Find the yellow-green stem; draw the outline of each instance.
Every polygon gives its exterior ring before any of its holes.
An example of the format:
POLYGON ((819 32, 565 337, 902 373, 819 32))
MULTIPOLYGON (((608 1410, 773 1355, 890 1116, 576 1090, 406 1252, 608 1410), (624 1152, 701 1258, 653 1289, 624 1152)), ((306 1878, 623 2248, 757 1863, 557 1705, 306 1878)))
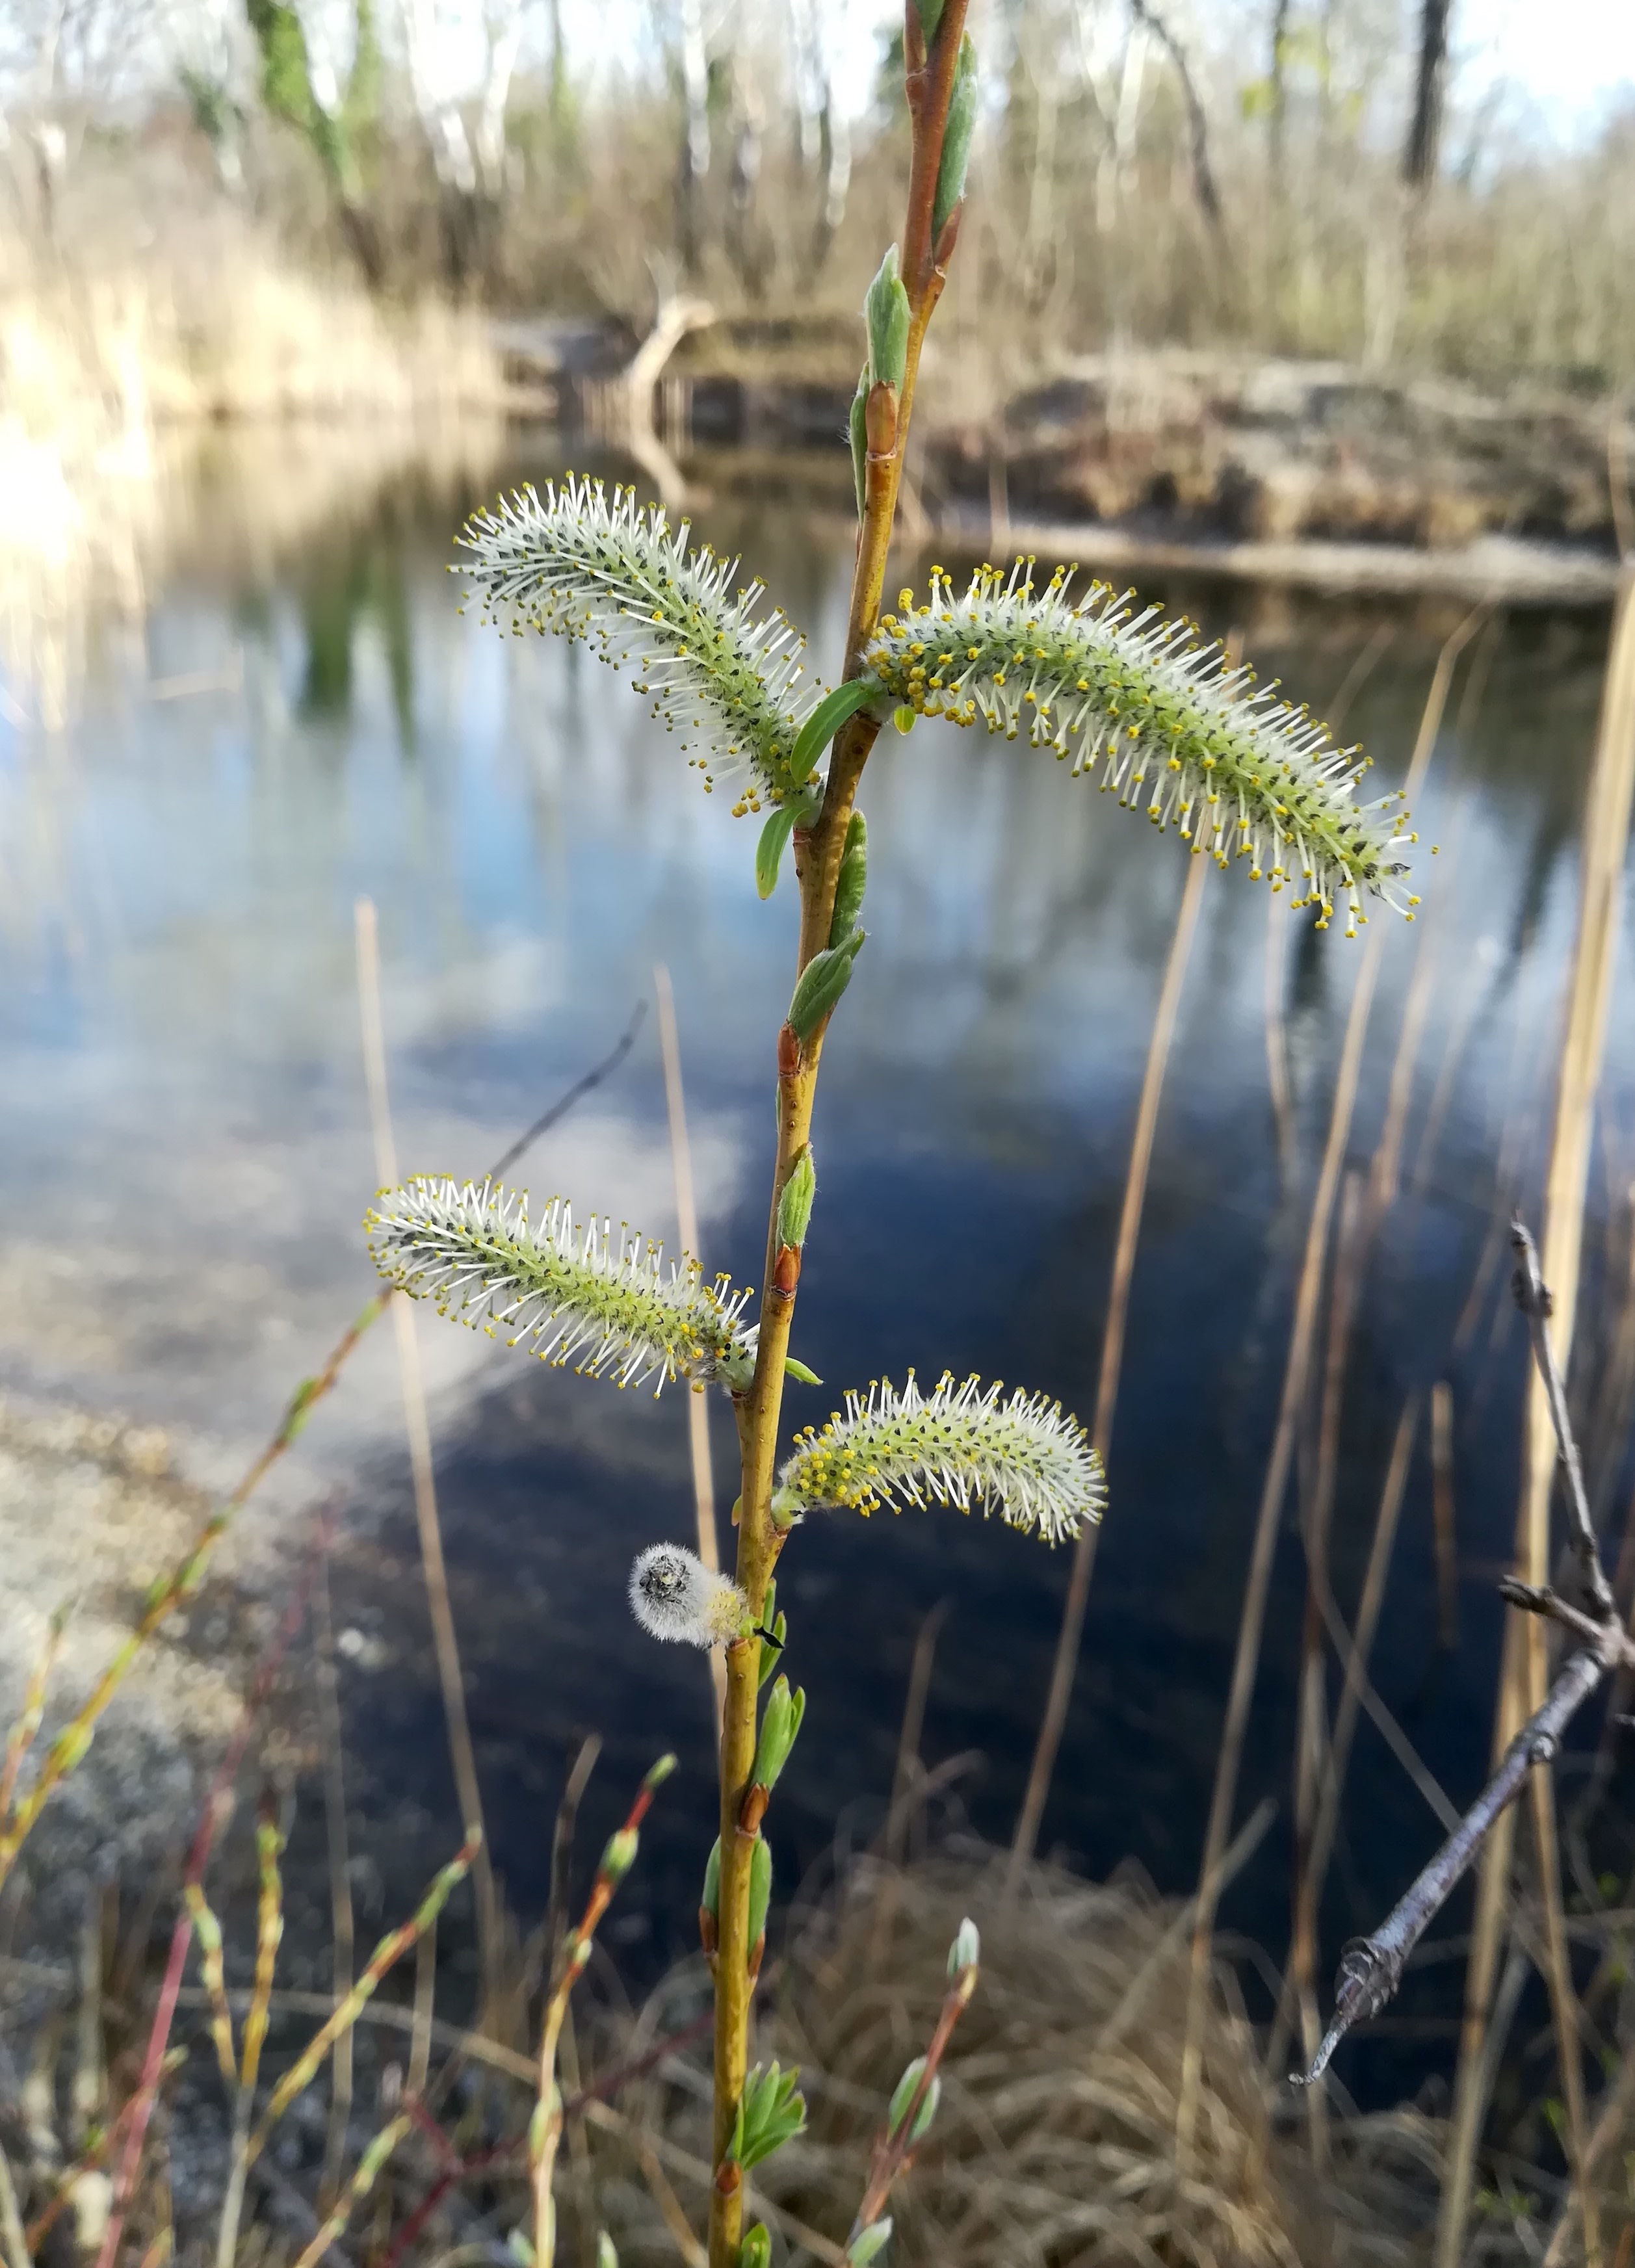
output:
MULTIPOLYGON (((911 317, 906 369, 889 437, 879 431, 879 409, 872 415, 865 512, 858 541, 843 676, 854 677, 880 614, 921 350, 946 275, 931 239, 931 220, 948 107, 968 0, 946 0, 932 56, 925 56, 914 0, 906 0, 905 50, 914 146, 902 264, 911 317)), ((761 1644, 752 1636, 729 1648, 720 1759, 720 1863, 714 2052, 713 2183, 710 2202, 709 2268, 735 2268, 742 2226, 742 2180, 724 2163, 747 2073, 751 1997, 748 1933, 751 1859, 755 1835, 739 1827, 755 1748, 761 1644)), ((784 1369, 799 1276, 799 1255, 780 1251, 776 1232, 779 1197, 810 1131, 823 1027, 802 1047, 786 1024, 778 1039, 778 1129, 755 1373, 736 1406, 741 1453, 737 1575, 758 1624, 782 1542, 770 1515, 784 1369)), ((797 832, 794 847, 802 909, 796 976, 828 942, 845 833, 861 773, 880 727, 862 714, 843 729, 834 747, 823 806, 809 833, 797 832)), ((945 262, 952 246, 952 225, 940 248, 945 262)))

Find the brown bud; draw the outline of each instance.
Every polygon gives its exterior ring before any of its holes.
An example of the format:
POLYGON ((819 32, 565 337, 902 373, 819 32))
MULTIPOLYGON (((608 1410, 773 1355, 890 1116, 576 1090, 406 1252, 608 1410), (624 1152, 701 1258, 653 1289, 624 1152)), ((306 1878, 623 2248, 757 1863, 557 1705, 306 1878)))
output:
POLYGON ((866 421, 870 455, 875 458, 889 458, 896 442, 898 422, 898 392, 896 387, 879 380, 871 389, 867 401, 866 421))

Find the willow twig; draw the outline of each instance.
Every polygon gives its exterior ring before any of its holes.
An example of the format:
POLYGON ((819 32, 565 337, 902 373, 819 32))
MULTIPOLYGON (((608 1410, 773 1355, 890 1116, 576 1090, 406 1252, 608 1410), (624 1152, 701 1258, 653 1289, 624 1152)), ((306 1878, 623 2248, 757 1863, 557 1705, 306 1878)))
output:
POLYGON ((979 1976, 979 1962, 972 1958, 958 1967, 946 1994, 930 2043, 926 2049, 917 2085, 895 2120, 888 2119, 873 2148, 865 2189, 845 2242, 847 2258, 863 2233, 880 2220, 892 2189, 909 2163, 916 2124, 924 2104, 938 2078, 939 2066, 959 2020, 974 1994, 979 1976))
MULTIPOLYGON (((861 519, 848 612, 843 681, 862 674, 865 649, 877 629, 923 342, 943 289, 962 209, 957 202, 934 233, 939 174, 964 31, 968 0, 944 0, 929 44, 917 7, 904 10, 905 90, 912 124, 910 178, 900 269, 910 319, 900 385, 876 379, 868 394, 861 519)), ((803 1038, 785 1021, 777 1041, 777 1139, 755 1373, 750 1388, 735 1397, 740 1453, 740 1523, 735 1575, 758 1624, 783 1540, 770 1516, 782 1397, 801 1256, 777 1236, 780 1198, 808 1143, 827 1017, 803 1038)), ((729 2172, 728 2152, 748 2073, 751 1992, 749 1913, 754 1837, 738 1833, 755 1749, 762 1642, 754 1635, 726 1648, 727 1688, 719 1755, 720 1867, 711 2160, 719 2176, 729 2172)), ((796 828, 793 849, 801 898, 798 976, 829 946, 843 856, 859 780, 880 726, 865 709, 854 716, 835 740, 821 809, 811 828, 796 828)), ((709 2268, 735 2268, 742 2228, 742 2182, 718 2179, 710 2191, 709 2268)))
POLYGON ((548 2001, 538 2060, 538 2096, 529 2136, 530 2167, 534 2211, 534 2268, 552 2268, 555 2254, 555 2217, 551 2182, 564 2119, 564 2109, 556 2074, 557 2050, 572 1990, 588 1963, 596 1929, 616 1889, 634 1859, 639 1827, 658 1789, 674 1767, 675 1757, 667 1755, 652 1767, 643 1781, 622 1829, 610 1840, 604 1852, 579 1926, 574 1934, 548 2001))
MULTIPOLYGON (((1575 1551, 1583 1565, 1588 1596, 1605 1604, 1591 1613, 1546 1587, 1506 1577, 1499 1587, 1508 1603, 1562 1625, 1580 1642, 1536 1709, 1510 1742, 1488 1784, 1378 1930, 1348 1948, 1340 1964, 1333 2019, 1307 2070, 1293 2075, 1299 2084, 1310 2085, 1322 2076, 1339 2043, 1354 2025, 1376 2014, 1396 1993, 1410 1955, 1529 1778, 1532 1767, 1553 1761, 1566 1727, 1578 1710, 1616 1668, 1635 1666, 1635 1642, 1626 1634, 1605 1582, 1592 1531, 1573 1508, 1575 1551)), ((1518 1218, 1512 1230, 1519 1258, 1513 1285, 1518 1304, 1528 1316, 1563 1468, 1571 1476, 1579 1469, 1579 1454, 1545 1327, 1550 1298, 1540 1277, 1533 1240, 1518 1218)))
POLYGON ((212 1781, 191 1850, 184 1882, 184 1904, 174 1925, 166 1966, 135 2095, 135 2105, 96 2268, 114 2268, 129 2204, 135 2193, 149 2121, 165 2070, 170 2033, 195 1925, 185 1896, 188 1885, 202 1885, 215 1838, 231 1812, 233 1786, 254 1722, 287 1650, 303 1620, 320 1558, 329 1549, 330 1526, 328 1515, 320 1523, 302 1577, 273 1641, 265 1653, 241 1709, 238 1727, 212 1781))
MULTIPOLYGON (((392 1296, 385 1289, 370 1298, 335 1344, 316 1373, 297 1385, 273 1433, 232 1492, 199 1530, 178 1565, 150 1589, 141 1616, 71 1721, 58 1734, 45 1753, 36 1782, 9 1819, 0 1809, 0 1888, 7 1881, 19 1851, 54 1789, 84 1759, 99 1719, 140 1654, 162 1624, 198 1589, 216 1547, 237 1515, 304 1430, 318 1403, 331 1392, 358 1344, 385 1312, 392 1296)), ((646 1005, 641 1001, 615 1049, 573 1086, 507 1150, 489 1177, 497 1175, 622 1061, 636 1036, 646 1005)))

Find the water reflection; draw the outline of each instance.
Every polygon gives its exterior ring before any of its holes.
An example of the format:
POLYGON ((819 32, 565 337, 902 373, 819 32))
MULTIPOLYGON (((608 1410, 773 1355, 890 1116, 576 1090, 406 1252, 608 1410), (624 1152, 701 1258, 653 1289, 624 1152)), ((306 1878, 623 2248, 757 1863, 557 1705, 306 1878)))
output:
MULTIPOLYGON (((400 1154, 412 1168, 474 1172, 612 1042, 661 957, 674 974, 709 1261, 756 1276, 770 1153, 770 1039, 788 998, 795 905, 754 893, 754 828, 703 798, 629 690, 560 644, 508 641, 456 615, 447 538, 477 486, 468 468, 399 480, 270 542, 224 494, 170 560, 147 625, 144 678, 175 681, 242 653, 241 684, 155 703, 106 654, 63 734, 0 725, 6 895, 0 1035, 10 1071, 0 1360, 8 1376, 179 1423, 227 1469, 368 1287, 358 1221, 372 1178, 356 1036, 350 909, 365 891, 379 905, 400 1154)), ((1184 866, 1176 847, 1020 748, 926 726, 883 744, 865 784, 873 848, 866 948, 829 1049, 816 1136, 823 1196, 799 1305, 798 1350, 833 1387, 946 1365, 1039 1387, 1087 1411, 1134 1104, 1184 866)), ((1574 833, 1606 641, 1602 616, 1534 613, 1500 618, 1472 647, 1424 798, 1427 918, 1389 934, 1348 1162, 1373 1158, 1417 955, 1432 971, 1403 1147, 1403 1189, 1367 1276, 1344 1405, 1333 1561, 1341 1601, 1353 1597, 1403 1399, 1445 1376, 1455 1391, 1463 1646, 1438 1657, 1426 1452, 1417 1450, 1375 1678, 1437 1774, 1465 1791, 1482 1769, 1499 1620, 1490 1582, 1513 1524, 1521 1347, 1491 1256, 1497 1197, 1535 1187, 1575 881, 1574 833)), ((1158 1135, 1085 1654, 1044 1837, 1097 1872, 1132 1852, 1169 1888, 1194 1871, 1309 1193, 1359 951, 1270 917, 1263 890, 1211 873, 1158 1135), (1291 1157, 1281 1162, 1267 1070, 1268 967, 1292 1081, 1291 1157)), ((683 1412, 559 1378, 452 1329, 426 1327, 450 1552, 500 1867, 525 1906, 538 1900, 563 1749, 578 1725, 603 1728, 605 1810, 661 1742, 681 1747, 687 1770, 651 1844, 659 1931, 691 1911, 708 1830, 706 1686, 698 1667, 643 1645, 623 1616, 622 1573, 636 1548, 691 1524, 683 1412)), ((926 1727, 932 1761, 973 1752, 957 1795, 983 1832, 1009 1831, 1042 1701, 1066 1563, 995 1527, 930 1515, 809 1523, 786 1562, 792 1667, 814 1704, 774 1836, 785 1888, 843 1831, 867 1832, 890 1782, 898 1708, 919 1617, 948 1600, 926 1727)), ((387 1348, 373 1345, 305 1445, 294 1485, 354 1475, 342 1610, 381 1643, 347 1692, 366 1808, 387 1867, 418 1879, 453 1824, 387 1348)), ((1199 587, 1166 592, 1320 705, 1351 679, 1349 728, 1400 777, 1447 615, 1199 587)), ((1615 1017, 1580 1349, 1598 1502, 1621 1510, 1629 1401, 1609 1335, 1628 1251, 1635 1041, 1615 1017)), ((672 1215, 661 1079, 651 1027, 636 1057, 531 1160, 530 1181, 664 1232, 672 1215)), ((1346 1813, 1369 1828, 1342 1852, 1324 1924, 1328 1947, 1376 1912, 1435 1838, 1435 1824, 1372 1731, 1363 1732, 1346 1813)), ((844 531, 726 500, 701 517, 717 543, 750 552, 822 657, 837 648, 850 560, 844 531)), ((1287 1791, 1303 1574, 1292 1531, 1279 1553, 1241 1806, 1287 1791)), ((1233 1911, 1278 1943, 1286 1859, 1274 1834, 1233 1911)), ((249 1528, 241 1550, 276 1555, 284 1514, 249 1528)))

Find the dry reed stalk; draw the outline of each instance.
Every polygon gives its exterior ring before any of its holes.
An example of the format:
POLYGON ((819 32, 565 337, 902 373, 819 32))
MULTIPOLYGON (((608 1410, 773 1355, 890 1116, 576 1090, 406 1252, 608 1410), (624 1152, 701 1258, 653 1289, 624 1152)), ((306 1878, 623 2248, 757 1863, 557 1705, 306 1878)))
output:
POLYGON ((1293 1189, 1298 1158, 1289 1069, 1285 1010, 1285 1006, 1289 920, 1286 902, 1280 895, 1269 896, 1264 961, 1264 1018, 1269 1085, 1283 1187, 1285 1193, 1293 1189))
MULTIPOLYGON (((664 1074, 679 1241, 684 1252, 701 1259, 700 1244, 679 1043, 671 980, 666 964, 659 962, 653 970, 664 1074)), ((720 1562, 709 1426, 709 1398, 705 1388, 696 1385, 685 1390, 690 1461, 696 1506, 699 1557, 708 1569, 718 1572, 720 1562)), ((726 1693, 725 1662, 721 1650, 711 1648, 706 1656, 715 1697, 717 1734, 726 1693)))
POLYGON ((469 1872, 478 1845, 469 1837, 452 1861, 438 1873, 414 1915, 379 1940, 345 2002, 331 2007, 328 2017, 277 2084, 251 2140, 248 2154, 252 2164, 259 2157, 273 2129, 296 2097, 312 2083, 335 2044, 360 2017, 386 1975, 435 1922, 453 1891, 469 1872))
MULTIPOLYGON (((1296 1429, 1305 1396, 1328 1237, 1359 1084, 1363 1044, 1380 963, 1380 931, 1375 928, 1366 945, 1351 1005, 1325 1148, 1313 1202, 1293 1320, 1278 1414, 1255 1531, 1200 1874, 1202 1886, 1214 1877, 1226 1843, 1259 1653, 1278 1519, 1290 1474, 1296 1429)), ((1201 1887, 1193 1938, 1191 1999, 1199 2014, 1188 2027, 1177 2110, 1176 2146, 1181 2163, 1189 2162, 1201 2075, 1201 2016, 1212 1952, 1216 1900, 1201 1887)))
MULTIPOLYGON (((1321 1797, 1304 1867, 1298 1880, 1295 1935, 1315 1945, 1322 1892, 1328 1872, 1359 1708, 1364 1705, 1366 1668, 1385 1594, 1418 1417, 1418 1397, 1410 1397, 1399 1421, 1382 1486, 1351 1647, 1344 1654, 1344 1679, 1328 1745, 1321 1797)), ((1266 2067, 1281 2077, 1290 1999, 1286 1979, 1267 2054, 1266 2067)))
MULTIPOLYGON (((351 1990, 355 1947, 355 1918, 350 1874, 343 1743, 334 1640, 332 1600, 327 1564, 320 1569, 315 1600, 320 1710, 323 1727, 326 1832, 331 1901, 332 1987, 335 2002, 343 2003, 351 1990)), ((335 2045, 324 2162, 319 2193, 320 2213, 329 2209, 338 2191, 353 2094, 353 2038, 350 2032, 335 2045)))
MULTIPOLYGON (((410 1301, 398 1295, 391 1300, 423 1575, 452 1760, 465 1836, 475 1845, 479 1956, 485 1998, 497 1994, 499 1946, 498 1901, 484 1830, 482 1808, 441 1535, 430 1432, 415 1317, 410 1301)), ((380 985, 378 918, 372 900, 359 897, 355 905, 355 934, 364 1057, 377 1170, 382 1187, 395 1187, 399 1177, 392 1121, 380 985)))
MULTIPOLYGON (((1295 1860, 1295 1923, 1289 1962, 1307 2060, 1314 2054, 1322 2029, 1317 2008, 1315 1911, 1300 1892, 1310 1866, 1311 1841, 1329 1744, 1327 1734, 1326 1646, 1321 1603, 1329 1596, 1329 1548, 1337 1474, 1339 1430, 1352 1322, 1365 1260, 1366 1230, 1363 1178, 1355 1169, 1345 1174, 1336 1244, 1313 1485, 1301 1528, 1307 1566, 1307 1592, 1302 1631, 1294 1793, 1295 1860)), ((1328 2165, 1327 2109, 1316 2090, 1308 2090, 1306 2110, 1313 2163, 1321 2170, 1328 2165)))
POLYGON ((48 1618, 46 1635, 28 1679, 19 1712, 9 1732, 4 1764, 0 1769, 0 1823, 10 1818, 19 1771, 42 1723, 47 1690, 66 1624, 68 1609, 60 1606, 48 1618))
POLYGON ((565 1954, 564 1926, 566 1920, 572 1843, 578 1807, 602 1748, 601 1735, 593 1732, 583 1738, 568 1773, 553 1827, 549 1898, 542 1940, 543 1969, 548 1992, 555 1989, 565 1954))
MULTIPOLYGON (((1583 821, 1580 905, 1545 1189, 1539 1263, 1556 1299, 1555 1345, 1563 1375, 1568 1372, 1576 1310, 1594 1103, 1601 1076, 1635 777, 1635 569, 1626 567, 1620 580, 1605 686, 1583 821)), ((1453 2117, 1453 2132, 1436 2243, 1436 2268, 1455 2268, 1462 2252, 1484 2096, 1478 2092, 1482 2050, 1513 1845, 1509 1813, 1498 1822, 1483 1853, 1453 2117)), ((1544 1389, 1536 1374, 1529 1381, 1523 1484, 1518 1513, 1515 1562, 1522 1579, 1539 1586, 1550 1581, 1549 1507, 1557 1445, 1544 1389)), ((1545 1634, 1533 1616, 1509 1616, 1493 1743, 1497 1757, 1543 1699, 1546 1678, 1545 1634)), ((1565 1956, 1551 1955, 1550 1983, 1565 2085, 1581 2087, 1574 2014, 1565 1956)), ((1533 1807, 1541 1867, 1550 1867, 1555 1848, 1554 1788, 1548 1774, 1534 1774, 1533 1807)), ((1542 1884, 1552 1946, 1559 1947, 1559 1881, 1551 1872, 1542 1884)), ((1593 2257, 1598 2249, 1594 2198, 1586 2193, 1586 2245, 1593 2257)), ((1581 2116, 1571 2130, 1572 2163, 1583 2164, 1586 2146, 1581 2116)))
POLYGON ((329 1526, 327 1519, 321 1522, 309 1559, 276 1633, 266 1650, 240 1712, 239 1720, 207 1794, 184 1877, 184 1904, 173 1927, 165 1974, 144 2051, 128 2133, 108 2220, 97 2260, 97 2268, 114 2268, 125 2220, 136 2188, 148 2125, 166 2068, 169 2036, 194 1930, 185 1893, 188 1885, 202 1886, 215 1838, 231 1811, 233 1788, 254 1725, 306 1611, 318 1561, 329 1549, 329 1526))
POLYGON ((667 1755, 652 1767, 641 1784, 623 1825, 605 1848, 578 1928, 569 1941, 567 1955, 549 1999, 542 2025, 537 2070, 537 2100, 529 2129, 530 2181, 534 2211, 534 2268, 554 2268, 556 2222, 552 2183, 565 2110, 556 2073, 557 2052, 571 1992, 588 1962, 596 1930, 620 1882, 635 1858, 640 1826, 658 1789, 674 1767, 675 1757, 667 1755))
POLYGON ((269 2027, 277 1955, 284 1927, 284 1895, 279 1862, 284 1845, 274 1804, 265 1797, 260 1808, 256 1833, 260 1884, 255 1960, 250 2002, 243 2029, 241 2058, 232 2117, 229 2179, 218 2223, 215 2259, 216 2268, 232 2268, 238 2251, 239 2228, 249 2166, 249 2138, 261 2052, 269 2027))
MULTIPOLYGON (((1104 1465, 1108 1457, 1122 1365, 1130 1292, 1165 1076, 1177 1020, 1180 999, 1197 925, 1208 862, 1196 849, 1181 898, 1154 1017, 1127 1171, 1108 1292, 1092 1441, 1104 1465)), ((1035 1852, 1076 1674, 1099 1527, 1086 1521, 1075 1542, 1070 1579, 1045 1705, 1012 1846, 1010 1879, 1016 1883, 1035 1852)))
POLYGON ((9 1877, 21 1847, 55 1786, 84 1759, 99 1720, 145 1646, 171 1613, 197 1591, 216 1547, 238 1512, 304 1428, 313 1407, 332 1388, 343 1365, 362 1336, 385 1308, 384 1296, 372 1297, 336 1344, 318 1375, 301 1381, 287 1407, 278 1427, 232 1493, 196 1534, 181 1561, 150 1589, 142 1616, 75 1716, 47 1749, 33 1788, 0 1830, 0 1888, 9 1877))
MULTIPOLYGON (((1289 1475, 1300 1414, 1304 1404, 1329 1233, 1356 1098, 1364 1040, 1383 950, 1384 930, 1377 924, 1370 928, 1349 1012, 1324 1152, 1313 1199, 1290 1336, 1280 1405, 1256 1521, 1200 1874, 1201 1885, 1207 1885, 1226 1845, 1260 1649, 1278 1519, 1289 1475)), ((1441 648, 1424 707, 1403 792, 1410 804, 1416 799, 1433 753, 1456 660, 1487 611, 1477 607, 1451 633, 1441 648)), ((1197 2021, 1189 2020, 1176 2128, 1177 2147, 1183 2165, 1189 2151, 1200 2074, 1197 2021)), ((1192 1951, 1192 2007, 1200 2011, 1212 1941, 1215 1900, 1201 1887, 1192 1951)))
POLYGON ((26 2239, 16 2189, 8 2156, 4 2147, 0 2146, 0 2243, 4 2248, 5 2268, 31 2268, 32 2256, 26 2239))
MULTIPOLYGON (((924 1793, 924 1773, 921 1760, 924 1719, 937 1642, 950 1605, 945 1598, 932 1608, 924 1617, 917 1636, 895 1756, 891 1799, 880 1842, 887 1866, 895 1869, 902 1864, 910 1817, 924 1793)), ((869 1956, 872 1966, 877 1968, 883 1958, 889 1926, 891 1901, 888 1894, 881 1895, 869 1956)))
POLYGON ((881 1845, 889 1865, 901 1864, 913 1781, 920 1770, 924 1721, 937 1644, 950 1608, 946 1599, 937 1602, 924 1617, 917 1636, 896 1751, 891 1800, 881 1845))
POLYGON ((1458 1636, 1457 1554, 1454 1484, 1454 1412, 1452 1387, 1446 1380, 1433 1384, 1431 1400, 1433 1532, 1439 1607, 1439 1643, 1449 1653, 1456 1650, 1458 1636))

